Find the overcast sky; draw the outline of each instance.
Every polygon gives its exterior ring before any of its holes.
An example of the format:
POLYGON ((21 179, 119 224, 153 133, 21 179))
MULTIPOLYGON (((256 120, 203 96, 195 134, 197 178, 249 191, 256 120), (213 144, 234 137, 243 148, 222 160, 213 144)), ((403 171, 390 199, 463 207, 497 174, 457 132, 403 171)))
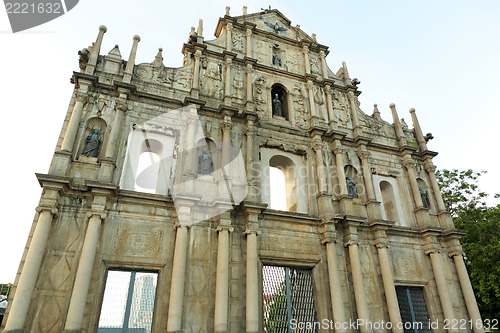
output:
POLYGON ((252 13, 270 5, 279 10, 308 34, 316 33, 318 42, 331 48, 326 61, 334 73, 346 61, 350 75, 359 79, 361 110, 371 115, 373 104, 377 103, 384 119, 392 123, 389 104, 395 103, 400 116, 412 127, 408 108, 415 108, 424 133, 432 132, 435 138, 429 144, 429 149, 440 152, 434 161, 438 168, 488 170, 481 183, 481 188, 488 193, 500 192, 500 177, 498 149, 500 114, 500 19, 500 1, 399 1, 270 1, 266 2, 182 1, 82 0, 75 8, 61 17, 25 32, 12 34, 5 11, 0 12, 0 109, 3 117, 1 135, 2 186, 0 193, 2 259, 0 269, 0 283, 13 282, 17 271, 41 191, 34 174, 47 172, 73 89, 69 80, 73 71, 79 71, 77 51, 95 42, 99 25, 104 24, 108 28, 100 52, 105 54, 118 43, 123 58, 128 59, 133 35, 141 35, 136 63, 152 62, 159 47, 163 48, 165 66, 178 67, 182 62, 181 48, 192 26, 197 26, 199 17, 204 19, 204 39, 212 39, 218 19, 225 14, 225 5, 231 5, 231 16, 241 15, 243 4, 252 13))

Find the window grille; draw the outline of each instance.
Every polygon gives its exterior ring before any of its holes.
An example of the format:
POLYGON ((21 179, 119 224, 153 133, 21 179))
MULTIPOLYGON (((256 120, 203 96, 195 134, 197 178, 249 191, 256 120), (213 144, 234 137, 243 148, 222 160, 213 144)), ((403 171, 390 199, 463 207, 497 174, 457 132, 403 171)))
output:
POLYGON ((404 333, 433 333, 429 326, 430 323, 423 292, 423 287, 396 286, 396 291, 402 320, 404 324, 404 333))
POLYGON ((317 328, 313 325, 317 320, 314 299, 312 273, 311 269, 300 269, 278 266, 263 266, 263 296, 264 318, 264 332, 271 333, 292 333, 292 323, 299 327, 303 323, 311 323, 314 328, 307 330, 300 330, 300 332, 317 332, 317 328))
POLYGON ((151 333, 157 282, 157 273, 145 272, 110 270, 107 277, 101 309, 97 333, 151 333))

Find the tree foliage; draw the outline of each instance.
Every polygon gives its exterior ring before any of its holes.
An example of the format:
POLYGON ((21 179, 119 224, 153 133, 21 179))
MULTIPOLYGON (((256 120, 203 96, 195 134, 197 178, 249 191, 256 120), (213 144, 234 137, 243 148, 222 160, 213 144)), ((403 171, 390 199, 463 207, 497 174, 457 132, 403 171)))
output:
POLYGON ((462 171, 456 170, 438 170, 436 174, 447 210, 452 214, 455 227, 468 232, 461 240, 465 256, 465 261, 481 314, 483 319, 500 319, 500 204, 489 208, 485 201, 487 194, 480 190, 477 183, 479 178, 486 171, 476 172, 469 170, 462 171))

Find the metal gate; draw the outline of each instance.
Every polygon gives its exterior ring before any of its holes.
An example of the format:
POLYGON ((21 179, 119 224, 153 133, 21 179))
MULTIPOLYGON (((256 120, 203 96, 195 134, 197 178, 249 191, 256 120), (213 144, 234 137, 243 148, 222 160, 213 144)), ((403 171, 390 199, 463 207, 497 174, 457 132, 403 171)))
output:
POLYGON ((310 323, 314 325, 317 319, 314 302, 312 275, 311 269, 297 269, 288 267, 276 266, 263 266, 263 294, 264 316, 264 332, 271 333, 312 332, 317 332, 317 329, 310 329, 292 330, 293 326, 301 327, 301 324, 310 323))

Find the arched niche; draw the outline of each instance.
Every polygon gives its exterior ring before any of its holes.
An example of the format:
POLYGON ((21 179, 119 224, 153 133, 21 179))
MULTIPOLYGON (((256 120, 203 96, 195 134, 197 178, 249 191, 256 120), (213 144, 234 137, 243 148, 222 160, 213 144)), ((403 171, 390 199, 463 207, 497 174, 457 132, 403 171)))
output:
POLYGON ((432 203, 431 198, 431 194, 428 186, 426 182, 421 178, 417 178, 417 182, 419 190, 423 205, 424 208, 431 209, 432 203))
POLYGON ((344 168, 344 172, 346 177, 346 181, 348 189, 348 193, 349 191, 349 180, 354 184, 353 188, 355 188, 355 191, 350 190, 356 195, 349 195, 353 198, 358 198, 364 195, 364 190, 363 179, 360 177, 358 172, 356 168, 352 165, 346 165, 344 168))
POLYGON ((89 139, 94 139, 91 137, 96 131, 100 141, 97 148, 97 156, 93 156, 96 154, 88 154, 95 158, 100 158, 102 154, 104 145, 104 141, 106 133, 107 125, 106 121, 99 117, 92 117, 87 120, 86 124, 85 129, 81 138, 79 147, 78 152, 79 157, 86 153, 86 151, 89 147, 87 145, 89 139))
POLYGON ((271 109, 273 117, 281 117, 287 120, 291 119, 290 118, 290 112, 288 100, 288 92, 286 88, 282 85, 276 82, 271 88, 271 109), (281 109, 281 114, 278 110, 277 105, 280 105, 281 109), (276 102, 279 101, 279 104, 276 102))
POLYGON ((198 162, 197 167, 198 174, 199 170, 199 160, 205 150, 206 150, 211 160, 212 164, 211 172, 219 170, 220 166, 220 158, 221 152, 217 148, 216 143, 212 140, 208 138, 203 138, 205 139, 200 139, 197 143, 197 151, 196 158, 198 162))

